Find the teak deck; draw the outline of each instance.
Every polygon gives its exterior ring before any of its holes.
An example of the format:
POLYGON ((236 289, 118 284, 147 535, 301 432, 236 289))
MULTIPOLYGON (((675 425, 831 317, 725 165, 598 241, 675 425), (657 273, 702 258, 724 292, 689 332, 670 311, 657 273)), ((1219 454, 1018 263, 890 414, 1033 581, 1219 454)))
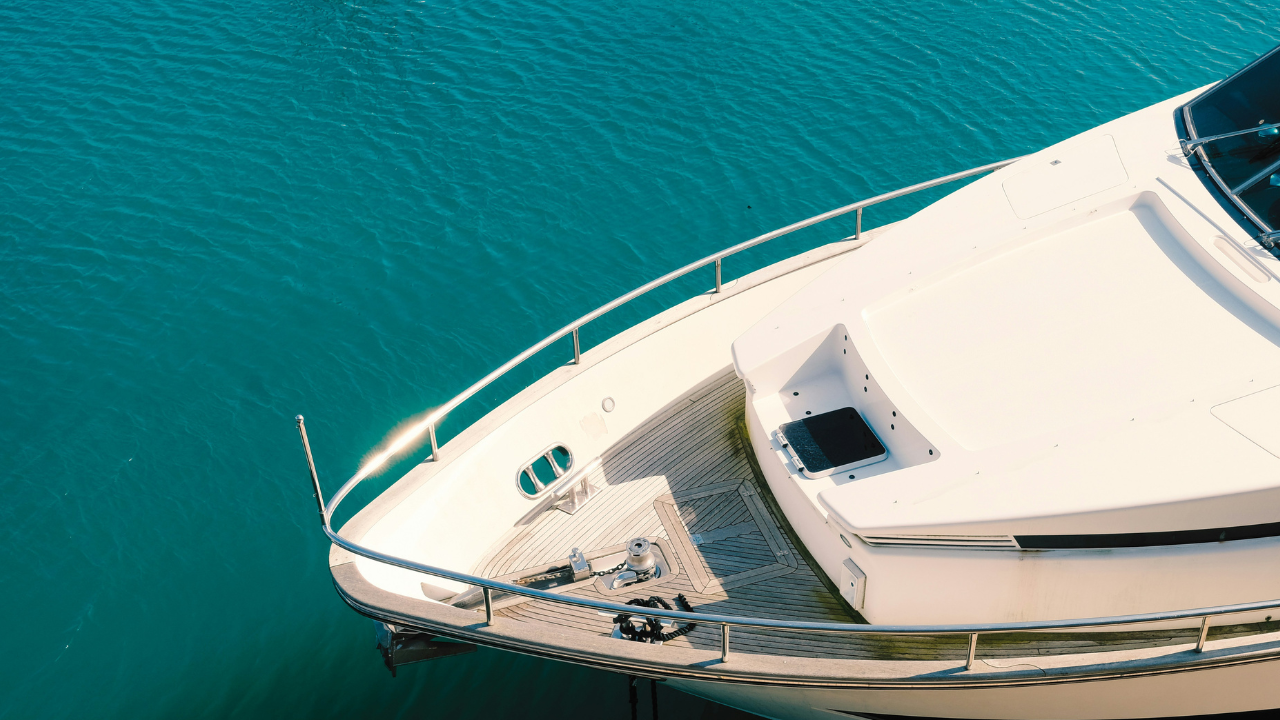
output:
MULTIPOLYGON (((656 538, 674 574, 617 591, 605 591, 596 581, 584 581, 562 589, 567 594, 616 602, 656 595, 669 600, 682 593, 697 611, 762 618, 823 622, 857 622, 843 601, 835 595, 799 549, 761 479, 755 474, 740 424, 745 409, 742 382, 730 372, 697 389, 611 448, 589 479, 601 491, 573 516, 551 508, 508 533, 480 562, 473 573, 496 579, 565 564, 572 548, 578 547, 589 557, 606 549, 617 552, 632 537, 656 538)), ((966 655, 967 637, 857 636, 738 628, 732 630, 732 652, 823 658, 961 659, 966 655)), ((1063 653, 1129 649, 1196 642, 1194 628, 1136 632, 1048 633, 984 636, 977 656, 989 659, 1063 653)), ((538 601, 498 604, 497 617, 604 635, 612 633, 612 619, 591 609, 538 601)), ((707 625, 669 643, 711 650, 719 649, 720 627, 707 625)), ((1214 639, 1268 630, 1255 624, 1212 628, 1214 639)))

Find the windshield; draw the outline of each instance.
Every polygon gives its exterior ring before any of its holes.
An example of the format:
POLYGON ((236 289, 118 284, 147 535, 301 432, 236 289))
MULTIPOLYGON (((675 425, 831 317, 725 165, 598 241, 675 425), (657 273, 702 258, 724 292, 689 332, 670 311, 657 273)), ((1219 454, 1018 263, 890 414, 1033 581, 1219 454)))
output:
POLYGON ((1280 228, 1280 128, 1265 127, 1280 122, 1280 46, 1248 67, 1219 84, 1187 105, 1183 114, 1191 140, 1264 127, 1260 130, 1202 143, 1197 151, 1210 174, 1238 206, 1267 232, 1280 228))

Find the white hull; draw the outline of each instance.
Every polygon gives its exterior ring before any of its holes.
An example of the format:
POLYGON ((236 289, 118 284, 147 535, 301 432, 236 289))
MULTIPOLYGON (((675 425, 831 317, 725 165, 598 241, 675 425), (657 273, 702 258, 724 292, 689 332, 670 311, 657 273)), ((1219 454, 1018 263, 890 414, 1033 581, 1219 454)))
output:
POLYGON ((821 689, 751 686, 677 680, 669 681, 671 687, 774 720, 830 720, 837 717, 865 714, 930 718, 961 718, 979 720, 1113 720, 1189 716, 1256 711, 1280 707, 1280 659, 1206 670, 1106 680, 992 688, 883 690, 879 689, 821 689))

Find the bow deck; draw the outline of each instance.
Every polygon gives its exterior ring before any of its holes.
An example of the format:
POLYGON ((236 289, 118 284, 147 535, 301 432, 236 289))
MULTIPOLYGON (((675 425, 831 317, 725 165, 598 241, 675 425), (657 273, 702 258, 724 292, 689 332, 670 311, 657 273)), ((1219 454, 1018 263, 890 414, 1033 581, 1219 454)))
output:
MULTIPOLYGON (((477 576, 513 579, 564 561, 573 546, 589 554, 621 545, 634 536, 657 538, 672 550, 673 576, 606 593, 592 580, 575 583, 564 594, 616 602, 658 595, 669 600, 682 593, 695 608, 708 613, 818 622, 858 621, 824 576, 805 558, 755 470, 742 434, 744 393, 741 381, 728 372, 688 394, 609 450, 589 479, 601 490, 582 510, 572 515, 548 509, 499 541, 473 570, 477 576)), ((964 637, 857 637, 739 628, 733 634, 733 652, 799 657, 845 659, 961 659, 966 651, 964 637)), ((1194 628, 1135 632, 1031 633, 987 637, 978 655, 983 659, 1144 648, 1195 642, 1194 628)), ((607 636, 613 629, 612 619, 591 609, 533 600, 519 600, 495 610, 496 617, 607 636)), ((668 643, 672 646, 719 650, 719 627, 706 625, 668 643)), ((1214 628, 1210 635, 1217 640, 1266 630, 1256 624, 1214 628)))

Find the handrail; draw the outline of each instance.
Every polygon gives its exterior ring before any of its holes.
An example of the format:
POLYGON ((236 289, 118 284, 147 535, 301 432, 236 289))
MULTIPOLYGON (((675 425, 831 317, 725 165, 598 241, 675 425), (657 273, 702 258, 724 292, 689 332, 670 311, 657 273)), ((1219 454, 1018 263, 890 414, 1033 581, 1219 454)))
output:
MULTIPOLYGON (((688 273, 714 263, 716 267, 716 293, 721 291, 721 260, 736 253, 803 228, 855 211, 859 212, 855 238, 861 236, 861 213, 864 208, 946 183, 1006 167, 1022 158, 1014 158, 924 182, 847 205, 756 237, 672 271, 588 313, 511 359, 415 424, 357 472, 325 504, 319 484, 302 415, 295 418, 303 444, 323 530, 331 543, 356 555, 393 566, 478 587, 483 590, 486 624, 493 624, 493 590, 535 599, 617 613, 635 614, 640 611, 635 606, 552 593, 441 568, 379 552, 342 537, 330 527, 333 513, 352 488, 397 452, 425 432, 430 432, 434 460, 439 458, 434 426, 449 412, 525 360, 566 335, 574 335, 575 361, 579 363, 578 328, 627 302, 688 273)), ((721 626, 721 660, 728 660, 730 626, 828 633, 845 633, 861 635, 969 635, 966 670, 973 665, 979 635, 991 634, 1125 626, 1197 618, 1202 621, 1195 651, 1203 651, 1211 617, 1280 608, 1280 599, 1185 610, 1065 620, 943 625, 876 625, 804 622, 644 608, 643 616, 695 623, 717 624, 721 626)))
POLYGON ((430 434, 433 460, 439 458, 435 429, 447 414, 490 384, 546 347, 570 334, 574 336, 575 364, 581 359, 578 350, 578 331, 581 327, 632 300, 693 271, 714 263, 716 267, 716 293, 721 290, 721 262, 725 258, 765 242, 854 211, 858 212, 856 238, 861 236, 861 213, 864 208, 951 182, 1003 168, 1021 159, 1017 157, 963 171, 906 187, 847 205, 753 238, 674 270, 621 296, 568 324, 522 352, 487 375, 410 427, 362 467, 330 499, 326 511, 329 517, 351 489, 394 455, 426 432, 430 434))
MULTIPOLYGON (((721 661, 727 661, 729 654, 729 626, 795 631, 863 635, 915 635, 944 636, 967 635, 969 639, 965 670, 974 664, 978 638, 983 635, 1090 628, 1117 627, 1198 618, 1201 622, 1195 650, 1203 653, 1211 617, 1280 608, 1280 599, 1183 610, 1064 620, 966 624, 920 625, 883 625, 792 621, 647 608, 642 611, 643 616, 693 623, 721 625, 721 661)), ((641 614, 641 609, 631 605, 553 593, 445 569, 379 552, 350 541, 333 531, 327 518, 322 518, 322 529, 332 543, 356 555, 397 567, 459 582, 482 588, 487 626, 494 623, 492 591, 498 590, 539 600, 621 614, 641 614)), ((314 471, 303 418, 300 414, 296 419, 314 479, 314 471)))
POLYGON ((1280 599, 1265 601, 1173 611, 1051 621, 1030 621, 995 623, 926 625, 886 625, 806 622, 645 608, 583 597, 567 596, 440 568, 378 552, 361 546, 342 537, 326 526, 324 530, 333 543, 355 554, 391 565, 492 590, 497 590, 534 599, 619 613, 634 614, 697 623, 705 623, 756 628, 867 635, 951 635, 994 634, 1121 626, 1180 620, 1280 608, 1280 599))

